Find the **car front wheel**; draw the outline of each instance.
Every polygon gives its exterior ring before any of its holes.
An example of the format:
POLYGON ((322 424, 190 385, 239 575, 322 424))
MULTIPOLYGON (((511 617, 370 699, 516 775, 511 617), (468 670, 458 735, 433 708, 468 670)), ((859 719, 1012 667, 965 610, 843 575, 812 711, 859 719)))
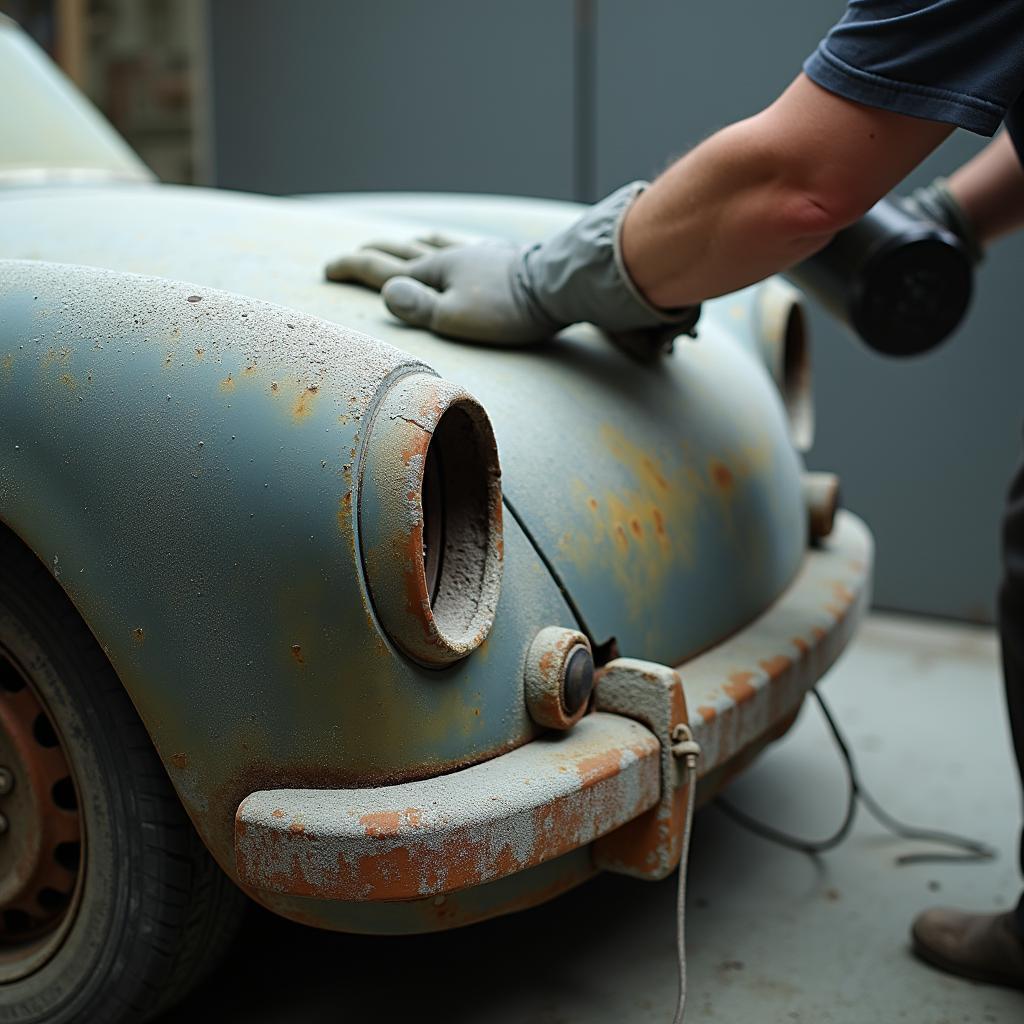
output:
POLYGON ((234 935, 246 898, 213 862, 184 812, 135 710, 100 648, 57 583, 15 537, 0 527, 0 1019, 30 1024, 129 1024, 149 1019, 183 996, 215 963, 234 935))

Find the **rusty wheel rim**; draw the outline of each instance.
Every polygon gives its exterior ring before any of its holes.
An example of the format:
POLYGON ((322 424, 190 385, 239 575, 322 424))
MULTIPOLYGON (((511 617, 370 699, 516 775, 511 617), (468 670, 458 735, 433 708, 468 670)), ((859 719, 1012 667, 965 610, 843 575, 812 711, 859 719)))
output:
POLYGON ((78 787, 58 730, 32 681, 31 676, 10 652, 0 645, 0 895, 0 981, 9 981, 38 969, 60 946, 78 907, 85 850, 83 821, 79 809, 78 787))

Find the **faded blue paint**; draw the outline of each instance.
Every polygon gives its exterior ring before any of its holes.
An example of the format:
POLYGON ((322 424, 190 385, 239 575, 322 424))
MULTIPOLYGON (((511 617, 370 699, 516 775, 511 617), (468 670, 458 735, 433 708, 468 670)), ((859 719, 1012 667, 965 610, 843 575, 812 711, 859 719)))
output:
POLYGON ((255 788, 294 785, 355 785, 436 774, 520 744, 536 734, 522 697, 522 661, 537 630, 552 623, 573 626, 573 617, 532 548, 511 520, 505 528, 505 576, 494 629, 480 651, 444 672, 425 670, 395 652, 378 628, 361 582, 354 536, 344 509, 359 467, 352 462, 363 420, 392 373, 412 360, 386 345, 294 312, 204 289, 192 304, 193 287, 67 266, 6 263, 0 273, 0 517, 28 543, 73 598, 128 689, 190 813, 226 869, 233 864, 231 833, 237 803, 255 788))
MULTIPOLYGON (((395 322, 371 291, 322 281, 325 261, 380 235, 409 233, 409 219, 387 222, 375 198, 372 216, 358 214, 358 203, 341 205, 253 197, 198 189, 144 187, 24 192, 0 200, 5 227, 0 256, 60 259, 199 282, 283 304, 361 330, 413 354, 480 399, 494 423, 503 469, 503 492, 571 595, 596 643, 616 636, 621 654, 675 664, 746 623, 772 600, 794 575, 805 547, 806 520, 799 488, 800 462, 789 443, 782 404, 766 371, 711 302, 697 342, 681 341, 674 356, 654 368, 633 364, 586 326, 568 330, 551 347, 513 352, 453 343, 395 322)), ((550 222, 554 204, 543 204, 538 225, 550 222)), ((486 230, 486 207, 476 214, 486 230)))

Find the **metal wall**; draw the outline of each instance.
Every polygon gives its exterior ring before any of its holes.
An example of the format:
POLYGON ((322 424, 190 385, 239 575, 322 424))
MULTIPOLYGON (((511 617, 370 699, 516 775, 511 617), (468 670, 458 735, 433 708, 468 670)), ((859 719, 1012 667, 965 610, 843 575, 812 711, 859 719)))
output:
MULTIPOLYGON (((777 95, 843 8, 843 3, 799 0, 773 5, 740 0, 698 5, 672 0, 458 0, 361 2, 210 0, 216 183, 229 187, 275 192, 406 189, 500 192, 591 200, 634 177, 649 177, 716 128, 754 112, 777 95)), ((945 349, 904 364, 870 354, 820 313, 813 312, 819 435, 809 463, 841 473, 846 502, 867 518, 878 538, 876 605, 975 620, 991 618, 998 575, 998 532, 1003 493, 1018 454, 1024 350, 1018 343, 1016 289, 1024 254, 1024 238, 997 243, 980 273, 975 304, 967 323, 945 349)), ((908 180, 910 186, 952 169, 982 144, 961 131, 908 180)))
POLYGON ((572 197, 574 168, 574 23, 572 6, 566 2, 474 0, 386 0, 370 3, 353 0, 211 0, 211 21, 216 178, 222 186, 267 192, 415 189, 477 191, 572 197))

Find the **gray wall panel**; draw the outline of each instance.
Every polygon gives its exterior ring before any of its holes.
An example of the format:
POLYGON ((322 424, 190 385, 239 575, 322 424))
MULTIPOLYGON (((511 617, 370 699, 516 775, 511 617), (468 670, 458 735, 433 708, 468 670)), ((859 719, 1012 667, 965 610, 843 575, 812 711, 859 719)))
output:
MULTIPOLYGON (((714 130, 758 110, 782 90, 844 6, 835 0, 788 0, 780 5, 731 0, 703 6, 681 0, 520 0, 459 0, 362 2, 213 0, 211 33, 219 185, 275 192, 363 189, 446 189, 573 197, 574 182, 590 182, 591 199, 634 177, 652 177, 674 157, 714 130), (577 64, 575 13, 593 7, 591 66, 577 64), (576 75, 593 80, 593 94, 575 92, 576 75), (593 161, 573 167, 576 146, 593 161)), ((1019 449, 1024 349, 1017 339, 1024 238, 998 243, 980 273, 976 301, 968 322, 946 349, 901 365, 865 351, 825 315, 813 310, 819 424, 811 465, 841 473, 847 503, 869 519, 878 540, 877 602, 880 606, 966 618, 990 618, 998 575, 998 533, 1002 497, 1019 449)), ((952 169, 983 143, 960 131, 910 179, 910 186, 952 169)))
MULTIPOLYGON (((1021 270, 1024 265, 1024 237, 996 243, 980 273, 975 303, 966 323, 944 349, 904 364, 884 359, 864 349, 824 314, 813 311, 818 431, 809 464, 841 474, 846 502, 869 520, 878 541, 876 604, 884 607, 971 619, 990 619, 999 575, 998 538, 1003 494, 1020 448, 1020 421, 1024 408, 1024 349, 1019 338, 1021 270)), ((759 110, 784 88, 845 5, 802 0, 771 4, 729 0, 706 6, 672 0, 598 0, 596 31, 596 186, 601 195, 630 178, 650 176, 715 129, 759 110)), ((983 145, 983 141, 961 130, 908 179, 908 188, 950 171, 983 145)))
POLYGON ((428 189, 518 193, 571 198, 573 185, 573 8, 571 2, 480 0, 383 0, 374 4, 352 0, 212 0, 211 17, 216 183, 225 187, 271 192, 401 189, 428 189))

